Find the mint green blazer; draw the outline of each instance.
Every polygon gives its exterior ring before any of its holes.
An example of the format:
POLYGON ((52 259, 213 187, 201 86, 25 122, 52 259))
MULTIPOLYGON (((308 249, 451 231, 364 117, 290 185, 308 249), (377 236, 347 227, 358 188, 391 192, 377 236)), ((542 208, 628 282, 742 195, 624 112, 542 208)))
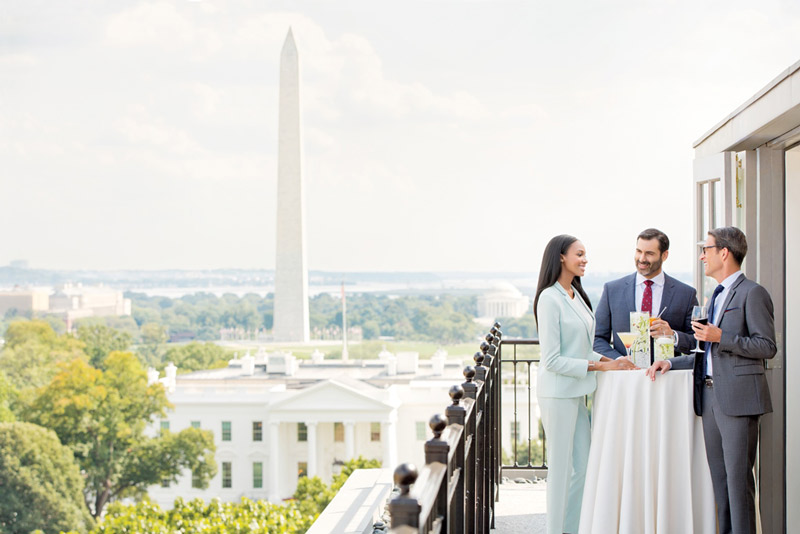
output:
POLYGON ((574 302, 557 281, 554 285, 541 292, 538 303, 538 327, 541 355, 537 376, 537 393, 539 397, 573 398, 589 394, 596 389, 595 371, 588 372, 588 359, 598 361, 603 356, 593 351, 595 325, 594 314, 576 291, 574 302), (585 314, 574 307, 579 306, 585 310, 585 314))

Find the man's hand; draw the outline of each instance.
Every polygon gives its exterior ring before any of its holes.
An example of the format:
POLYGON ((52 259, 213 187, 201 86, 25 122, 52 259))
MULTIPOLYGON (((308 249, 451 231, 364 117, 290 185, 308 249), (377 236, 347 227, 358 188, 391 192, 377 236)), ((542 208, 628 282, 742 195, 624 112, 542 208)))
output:
POLYGON ((655 380, 656 374, 659 370, 662 375, 671 369, 671 364, 666 360, 659 360, 652 364, 651 367, 647 369, 646 374, 653 382, 655 380))
POLYGON ((658 318, 653 321, 650 326, 650 333, 651 337, 655 337, 664 335, 669 336, 673 336, 673 331, 668 323, 662 319, 658 318))
POLYGON ((721 339, 721 329, 712 324, 703 325, 694 321, 691 323, 695 334, 695 338, 700 341, 710 342, 714 342, 718 343, 721 339))

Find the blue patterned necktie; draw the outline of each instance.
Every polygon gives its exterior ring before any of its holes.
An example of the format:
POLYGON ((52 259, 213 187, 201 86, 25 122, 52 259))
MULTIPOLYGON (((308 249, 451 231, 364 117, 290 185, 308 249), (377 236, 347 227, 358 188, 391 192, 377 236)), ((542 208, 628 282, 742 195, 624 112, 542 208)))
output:
MULTIPOLYGON (((708 323, 709 325, 713 324, 715 301, 719 294, 724 290, 724 286, 720 283, 715 289, 709 302, 708 311, 708 323)), ((705 351, 704 366, 705 374, 707 374, 707 362, 710 355, 710 351, 712 343, 710 342, 705 342, 705 351)), ((724 303, 720 303, 721 306, 724 303)))

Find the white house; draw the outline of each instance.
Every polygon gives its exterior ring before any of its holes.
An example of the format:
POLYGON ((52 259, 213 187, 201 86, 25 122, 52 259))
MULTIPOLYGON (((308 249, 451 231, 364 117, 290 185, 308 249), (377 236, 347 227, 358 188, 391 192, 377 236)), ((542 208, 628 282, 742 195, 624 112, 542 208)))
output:
MULTIPOLYGON (((392 469, 403 461, 424 465, 424 441, 432 436, 427 422, 435 413, 443 413, 450 402, 448 391, 451 385, 464 383, 463 368, 475 362, 448 358, 441 350, 429 359, 419 359, 417 353, 390 353, 384 350, 378 360, 348 362, 326 360, 318 353, 312 360, 298 361, 289 353, 262 353, 229 361, 229 367, 178 375, 174 366, 168 367, 166 377, 161 379, 175 408, 159 426, 176 432, 191 426, 212 430, 215 437, 218 473, 205 491, 194 486, 191 473, 186 473, 177 484, 156 486, 149 489, 150 497, 162 506, 170 507, 176 497, 209 499, 215 496, 227 501, 237 501, 241 496, 278 502, 293 495, 299 477, 317 475, 327 482, 344 461, 359 456, 381 460, 384 466, 392 469)), ((519 420, 515 424, 513 386, 509 384, 503 394, 503 444, 508 451, 512 450, 511 432, 525 440, 530 419, 535 434, 538 427, 538 406, 527 404, 527 396, 520 392, 519 420)), ((158 374, 151 370, 150 381, 158 380, 158 374)))

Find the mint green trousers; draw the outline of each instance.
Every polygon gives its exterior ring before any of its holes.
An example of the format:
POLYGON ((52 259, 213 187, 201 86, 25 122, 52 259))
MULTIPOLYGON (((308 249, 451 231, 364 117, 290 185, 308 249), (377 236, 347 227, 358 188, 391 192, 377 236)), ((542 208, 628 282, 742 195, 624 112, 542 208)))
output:
POLYGON ((546 440, 546 448, 548 471, 547 479, 546 530, 547 534, 577 533, 578 531, 591 436, 589 419, 584 397, 568 398, 538 397, 546 440))

